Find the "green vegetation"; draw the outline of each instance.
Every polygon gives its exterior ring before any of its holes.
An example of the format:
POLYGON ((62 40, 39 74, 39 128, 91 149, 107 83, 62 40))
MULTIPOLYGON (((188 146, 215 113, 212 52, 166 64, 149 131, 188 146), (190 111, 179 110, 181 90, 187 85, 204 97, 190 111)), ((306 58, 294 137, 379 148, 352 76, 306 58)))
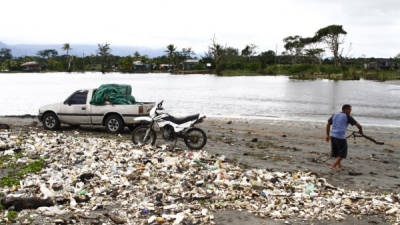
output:
POLYGON ((39 159, 27 164, 19 164, 17 163, 17 159, 21 158, 24 152, 20 152, 13 155, 9 155, 1 156, 0 159, 0 163, 1 167, 0 169, 5 170, 7 170, 8 173, 0 179, 0 186, 5 187, 9 186, 18 185, 21 179, 27 174, 32 173, 36 173, 40 171, 41 171, 45 164, 45 160, 43 159, 39 159))
POLYGON ((18 217, 18 213, 16 211, 12 210, 10 210, 6 216, 6 217, 8 220, 9 221, 15 221, 18 217))
POLYGON ((400 71, 392 70, 366 70, 362 68, 353 67, 347 66, 336 67, 332 65, 323 65, 301 64, 294 65, 274 65, 268 66, 264 69, 256 70, 258 71, 250 70, 222 70, 222 76, 252 76, 275 75, 289 75, 291 79, 299 79, 308 80, 319 79, 342 80, 357 80, 362 79, 383 81, 392 80, 396 80, 400 79, 400 71))
POLYGON ((348 34, 342 25, 329 25, 318 30, 311 37, 303 37, 299 35, 288 36, 283 39, 285 51, 280 53, 270 50, 257 52, 258 48, 255 44, 247 44, 242 50, 219 43, 214 35, 207 50, 201 58, 196 58, 194 53, 190 47, 179 50, 176 45, 170 44, 166 46, 164 55, 158 57, 150 58, 137 52, 125 57, 111 55, 111 44, 98 44, 97 54, 81 57, 70 55, 71 47, 69 43, 63 44, 62 49, 66 55, 59 55, 55 49, 45 49, 37 52, 37 56, 13 57, 10 49, 0 49, 0 71, 7 72, 35 71, 52 72, 90 71, 135 73, 152 72, 171 72, 175 74, 211 73, 221 76, 247 76, 270 75, 287 75, 294 79, 317 79, 348 80, 369 79, 383 81, 387 80, 400 79, 400 54, 393 58, 352 58, 344 55, 344 36, 348 34), (23 64, 28 62, 35 62, 35 66, 23 64), (325 55, 327 51, 331 56, 325 55))

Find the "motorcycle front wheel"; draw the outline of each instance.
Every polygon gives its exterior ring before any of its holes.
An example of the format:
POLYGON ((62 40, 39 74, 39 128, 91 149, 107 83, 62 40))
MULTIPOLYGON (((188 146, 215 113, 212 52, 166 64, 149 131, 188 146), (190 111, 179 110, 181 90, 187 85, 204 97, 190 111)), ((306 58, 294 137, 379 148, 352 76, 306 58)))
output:
POLYGON ((156 141, 156 135, 155 131, 148 126, 137 126, 132 133, 132 140, 135 145, 145 145, 149 144, 154 145, 156 141))
POLYGON ((189 149, 196 150, 198 150, 204 147, 207 141, 207 137, 205 133, 202 129, 198 128, 191 128, 187 130, 185 134, 184 141, 186 145, 189 149))

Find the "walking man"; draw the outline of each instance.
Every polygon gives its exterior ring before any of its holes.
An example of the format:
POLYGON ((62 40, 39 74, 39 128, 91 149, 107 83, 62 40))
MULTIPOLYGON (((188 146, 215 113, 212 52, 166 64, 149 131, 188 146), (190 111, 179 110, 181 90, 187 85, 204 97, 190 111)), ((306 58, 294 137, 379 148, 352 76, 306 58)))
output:
POLYGON ((336 158, 334 162, 331 167, 331 169, 336 170, 343 170, 341 163, 342 159, 346 158, 347 154, 347 150, 346 131, 348 124, 356 125, 362 135, 363 134, 361 125, 350 115, 352 109, 351 105, 346 104, 342 106, 342 112, 332 115, 329 119, 326 128, 326 140, 328 143, 331 139, 331 156, 336 158))

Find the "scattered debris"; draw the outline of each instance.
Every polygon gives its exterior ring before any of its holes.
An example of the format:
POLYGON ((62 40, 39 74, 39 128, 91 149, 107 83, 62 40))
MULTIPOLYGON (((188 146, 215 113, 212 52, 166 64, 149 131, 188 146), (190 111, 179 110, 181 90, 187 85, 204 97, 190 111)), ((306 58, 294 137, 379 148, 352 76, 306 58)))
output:
POLYGON ((363 174, 361 172, 349 171, 348 175, 349 174, 351 176, 359 176, 363 174))
MULTIPOLYGON (((147 146, 137 147, 129 142, 99 138, 80 137, 78 131, 72 135, 55 132, 39 132, 32 130, 22 135, 13 135, 9 133, 0 137, 1 143, 6 143, 12 148, 21 148, 23 153, 18 160, 22 162, 30 162, 33 154, 46 160, 45 167, 40 171, 24 176, 19 185, 0 188, 4 196, 1 204, 9 210, 0 211, 1 218, 5 218, 6 212, 11 209, 20 210, 19 216, 29 215, 33 219, 37 218, 46 219, 46 223, 79 223, 80 219, 94 219, 91 223, 105 224, 109 223, 124 224, 214 224, 213 211, 221 209, 245 210, 260 216, 279 219, 298 218, 306 220, 342 220, 348 215, 383 215, 400 223, 400 193, 376 193, 361 191, 352 191, 332 186, 323 178, 314 173, 299 171, 295 173, 289 172, 270 171, 265 169, 242 169, 238 165, 204 151, 188 151, 184 150, 171 152, 164 146, 158 147, 147 146), (32 206, 25 206, 26 202, 40 202, 32 206)), ((12 150, 0 152, 0 155, 15 154, 12 150)), ((349 172, 355 176, 361 173, 349 172)))

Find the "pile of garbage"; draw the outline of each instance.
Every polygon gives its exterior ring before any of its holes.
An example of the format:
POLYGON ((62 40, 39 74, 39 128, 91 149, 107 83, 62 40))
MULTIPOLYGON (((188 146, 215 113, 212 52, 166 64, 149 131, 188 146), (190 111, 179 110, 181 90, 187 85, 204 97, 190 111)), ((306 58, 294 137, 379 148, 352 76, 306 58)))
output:
POLYGON ((204 151, 194 151, 179 150, 171 152, 166 146, 155 147, 147 146, 138 147, 129 142, 114 139, 83 137, 77 132, 68 135, 60 132, 31 131, 23 134, 4 133, 0 138, 0 147, 7 150, 0 152, 1 155, 14 154, 17 147, 23 151, 22 157, 18 159, 18 163, 25 164, 41 157, 47 163, 40 172, 28 174, 18 185, 1 188, 3 206, 8 209, 1 211, 2 222, 6 222, 5 216, 9 210, 20 210, 19 216, 29 215, 31 219, 40 219, 53 223, 72 223, 88 220, 92 223, 141 224, 214 224, 213 211, 226 209, 245 210, 260 216, 279 219, 294 218, 326 220, 342 220, 348 215, 382 215, 395 223, 400 221, 400 193, 384 193, 380 194, 361 191, 352 191, 332 186, 323 178, 309 172, 276 172, 263 169, 244 169, 220 156, 211 155, 204 151), (23 205, 23 199, 28 199, 32 204, 23 205))

